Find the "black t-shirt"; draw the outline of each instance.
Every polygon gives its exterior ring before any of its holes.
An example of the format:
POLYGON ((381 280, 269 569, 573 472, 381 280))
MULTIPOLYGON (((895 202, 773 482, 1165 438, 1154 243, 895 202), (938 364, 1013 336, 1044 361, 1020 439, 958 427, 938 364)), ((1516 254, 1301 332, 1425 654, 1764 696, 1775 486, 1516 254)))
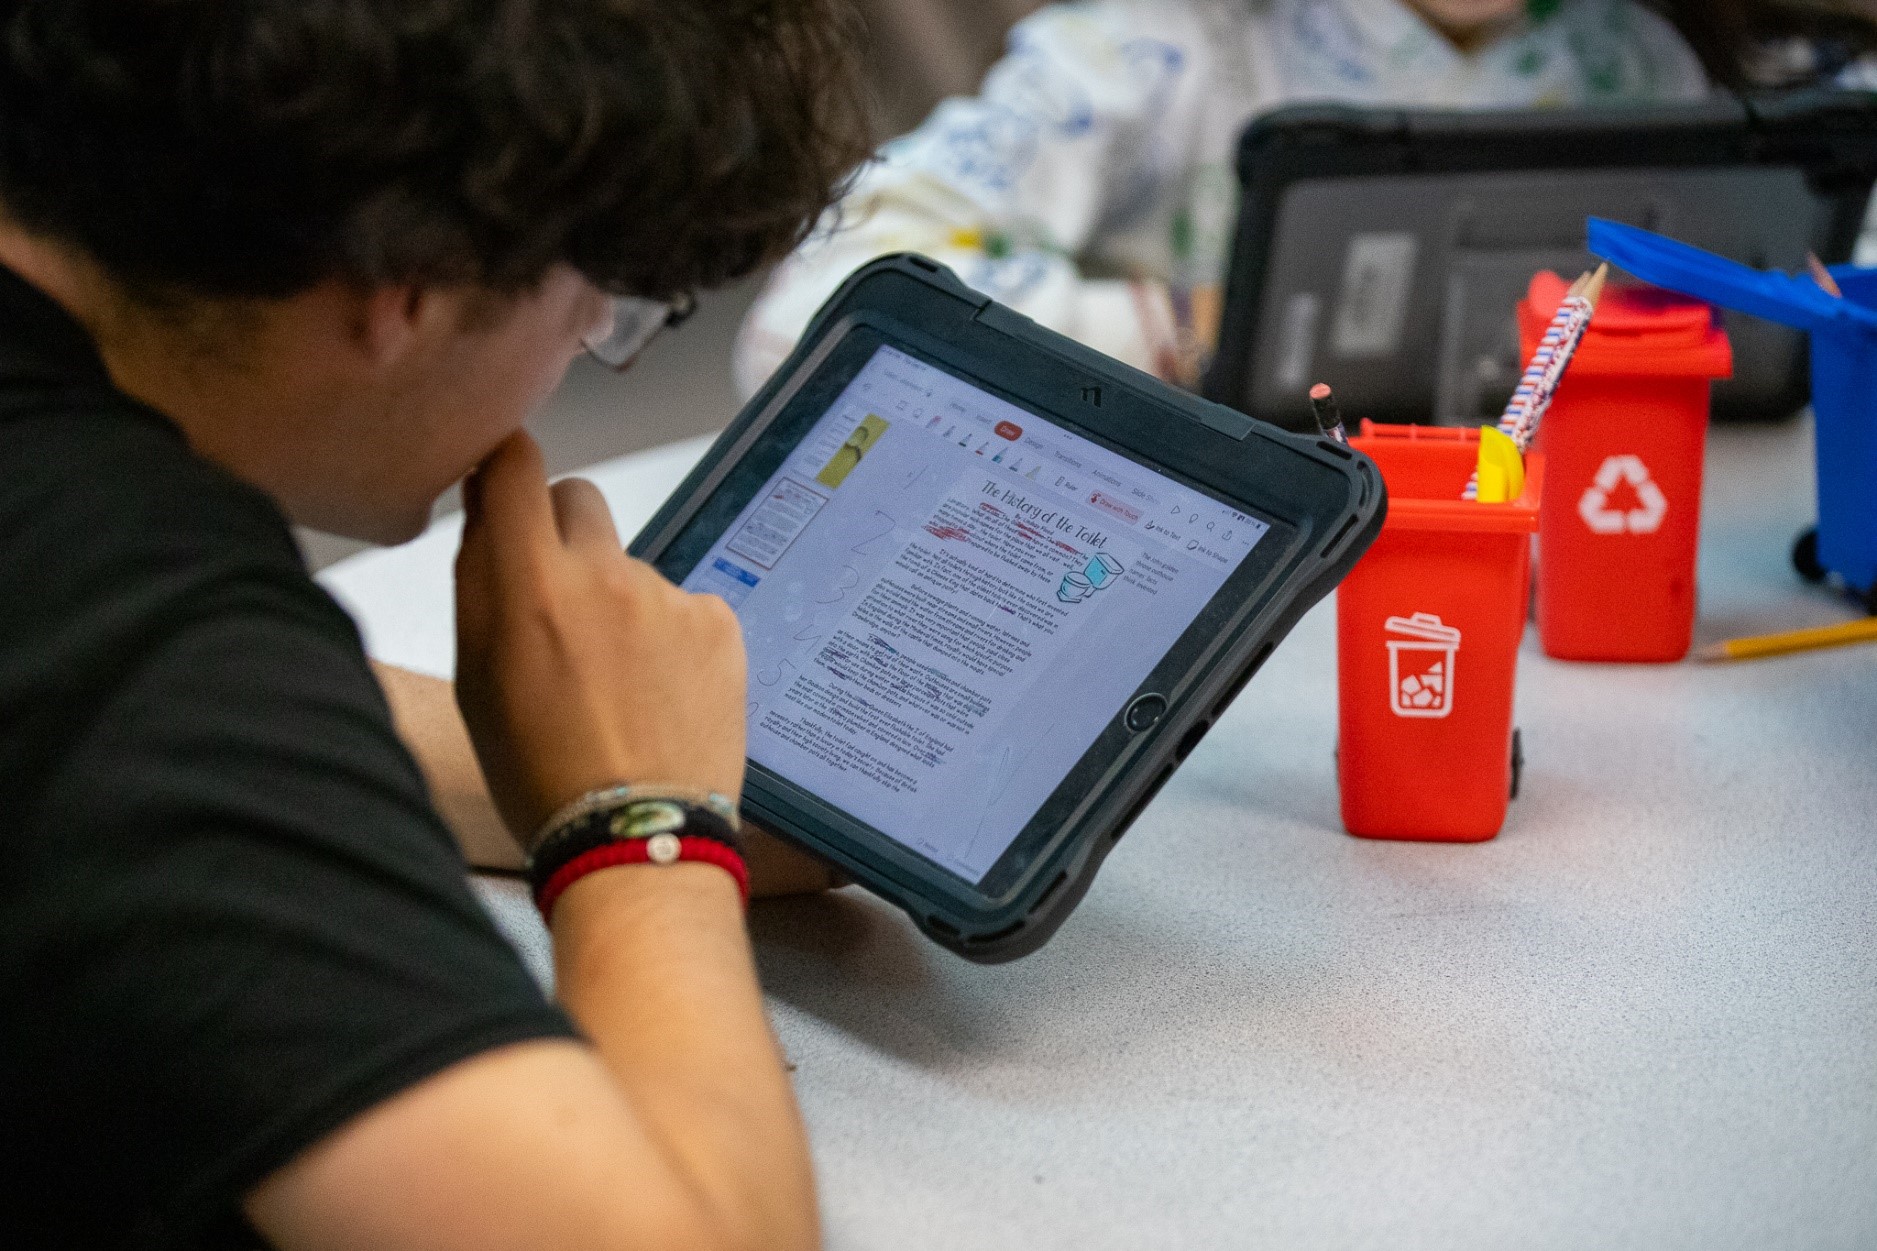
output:
POLYGON ((236 1205, 252 1184, 354 1115, 463 1057, 516 1040, 572 1034, 473 897, 460 859, 395 731, 350 619, 308 577, 283 517, 268 498, 193 454, 174 425, 114 389, 83 330, 37 290, 0 268, 0 1247, 255 1246, 236 1205))

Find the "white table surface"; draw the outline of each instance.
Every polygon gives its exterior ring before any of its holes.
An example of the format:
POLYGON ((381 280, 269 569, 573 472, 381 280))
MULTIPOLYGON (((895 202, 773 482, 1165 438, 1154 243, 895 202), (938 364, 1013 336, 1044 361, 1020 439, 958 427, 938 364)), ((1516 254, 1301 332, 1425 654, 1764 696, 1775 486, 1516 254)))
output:
MULTIPOLYGON (((1340 832, 1331 754, 1335 732, 1333 606, 1309 614, 1112 855, 1084 904, 1044 950, 1009 966, 976 967, 924 941, 900 915, 857 890, 756 906, 751 921, 769 1002, 814 1139, 831 1248, 1865 1248, 1877 1246, 1877 646, 1735 665, 1616 666, 1554 663, 1527 637, 1517 699, 1526 752, 1525 788, 1497 841, 1470 847, 1366 842, 1340 832)), ((1851 615, 1825 592, 1799 586, 1784 553, 1812 512, 1808 426, 1715 431, 1702 536, 1702 639, 1822 622, 1851 615)), ((446 521, 406 548, 359 557, 325 574, 380 658, 440 674, 451 671, 449 568, 458 522, 446 521)), ((606 463, 591 471, 630 535, 706 445, 702 439, 606 463)), ((489 878, 480 887, 507 933, 541 970, 546 938, 514 884, 489 878)))

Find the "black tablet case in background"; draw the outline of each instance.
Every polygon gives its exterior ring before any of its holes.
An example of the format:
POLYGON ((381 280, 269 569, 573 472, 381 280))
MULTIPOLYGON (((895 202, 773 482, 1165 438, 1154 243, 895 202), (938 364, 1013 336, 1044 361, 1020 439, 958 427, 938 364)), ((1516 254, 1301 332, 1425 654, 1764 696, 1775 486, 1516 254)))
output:
MULTIPOLYGON (((1877 95, 1833 91, 1675 106, 1464 112, 1300 106, 1268 113, 1247 127, 1236 154, 1241 196, 1219 344, 1203 388, 1208 397, 1292 429, 1309 428, 1303 392, 1315 380, 1331 382, 1351 419, 1478 424, 1497 416, 1521 369, 1512 312, 1533 271, 1548 267, 1570 276, 1594 263, 1584 248, 1584 219, 1591 213, 1644 226, 1755 266, 1800 269, 1809 249, 1829 263, 1850 259, 1877 167, 1877 95), (1380 316, 1347 315, 1355 290, 1380 291, 1380 316)), ((1715 386, 1715 414, 1722 419, 1778 419, 1808 400, 1803 337, 1783 327, 1728 313, 1726 323, 1735 351, 1735 378, 1715 386)))

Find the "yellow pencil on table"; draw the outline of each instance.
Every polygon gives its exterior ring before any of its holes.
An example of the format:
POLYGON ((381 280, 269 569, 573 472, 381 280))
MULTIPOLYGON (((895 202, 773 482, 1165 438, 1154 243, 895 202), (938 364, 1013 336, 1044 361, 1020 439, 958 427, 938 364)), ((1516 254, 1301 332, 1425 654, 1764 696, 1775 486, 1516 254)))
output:
POLYGON ((1742 660, 1868 642, 1877 642, 1877 617, 1868 617, 1834 625, 1722 641, 1699 649, 1696 658, 1703 661, 1742 660))

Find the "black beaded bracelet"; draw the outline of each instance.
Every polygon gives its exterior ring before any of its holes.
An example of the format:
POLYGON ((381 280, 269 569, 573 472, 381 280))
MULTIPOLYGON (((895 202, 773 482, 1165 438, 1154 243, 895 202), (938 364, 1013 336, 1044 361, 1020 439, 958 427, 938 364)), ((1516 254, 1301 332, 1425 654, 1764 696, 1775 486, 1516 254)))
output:
MULTIPOLYGON (((643 796, 623 799, 614 805, 595 808, 553 828, 528 857, 527 871, 531 892, 538 897, 548 882, 561 867, 596 848, 620 841, 669 839, 671 858, 676 859, 679 838, 701 837, 717 842, 742 855, 739 834, 723 816, 710 808, 678 799, 643 796)), ((665 863, 658 853, 663 843, 653 842, 648 848, 652 862, 665 863)))

